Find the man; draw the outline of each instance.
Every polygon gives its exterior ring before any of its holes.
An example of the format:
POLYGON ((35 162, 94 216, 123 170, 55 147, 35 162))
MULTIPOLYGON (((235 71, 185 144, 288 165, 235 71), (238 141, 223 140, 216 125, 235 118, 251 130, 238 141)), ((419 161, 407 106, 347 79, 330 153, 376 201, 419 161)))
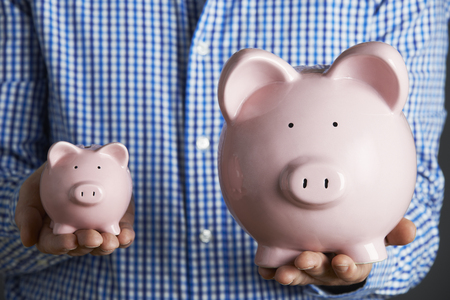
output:
MULTIPOLYGON (((380 298, 405 292, 419 282, 430 268, 438 247, 438 225, 444 181, 436 159, 439 138, 446 115, 443 106, 447 27, 450 8, 444 0, 426 1, 354 1, 350 2, 266 1, 91 1, 50 2, 46 1, 2 0, 0 5, 1 27, 1 145, 0 224, 2 269, 6 276, 7 299, 279 299, 380 298), (307 252, 297 259, 295 266, 284 266, 276 270, 258 269, 252 262, 257 245, 243 232, 228 213, 221 196, 216 170, 217 146, 223 121, 216 100, 217 83, 222 66, 233 53, 242 48, 260 48, 273 52, 293 65, 329 64, 344 50, 355 44, 379 39, 397 48, 404 58, 410 74, 410 96, 404 110, 415 136, 418 154, 418 175, 416 191, 407 215, 417 228, 417 238, 405 247, 389 247, 387 260, 371 265, 355 265, 346 256, 329 257, 320 253, 307 252), (87 230, 64 236, 53 236, 48 226, 50 221, 41 208, 37 186, 49 145, 60 140, 87 145, 116 141, 124 143, 130 151, 130 167, 134 184, 134 201, 121 223, 122 232, 118 237, 87 230), (324 285, 344 286, 330 289, 324 285)), ((387 238, 389 244, 405 244, 413 240, 415 227, 405 218, 387 238)))

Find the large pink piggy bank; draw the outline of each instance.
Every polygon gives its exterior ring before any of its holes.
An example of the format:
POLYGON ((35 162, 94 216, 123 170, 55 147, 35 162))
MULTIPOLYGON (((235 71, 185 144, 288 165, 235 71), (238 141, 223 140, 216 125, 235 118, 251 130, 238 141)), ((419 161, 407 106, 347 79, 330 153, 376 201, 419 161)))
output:
POLYGON ((258 243, 255 264, 265 267, 277 267, 291 262, 303 251, 329 252, 348 255, 357 263, 370 263, 386 259, 385 237, 402 219, 412 198, 416 180, 416 156, 414 140, 409 125, 402 111, 408 95, 408 74, 401 55, 389 45, 378 42, 370 42, 355 46, 342 53, 330 67, 292 67, 280 58, 266 51, 255 49, 245 49, 232 56, 226 64, 221 75, 218 92, 219 104, 226 123, 223 127, 219 149, 219 175, 224 199, 234 218, 258 243))
POLYGON ((128 208, 132 194, 132 182, 130 173, 128 169, 128 152, 125 146, 119 143, 111 143, 104 146, 93 145, 90 147, 76 146, 67 142, 57 142, 49 150, 47 163, 41 177, 40 186, 40 195, 43 206, 52 221, 51 225, 54 234, 65 234, 72 233, 79 229, 92 229, 117 235, 120 233, 119 222, 128 208))

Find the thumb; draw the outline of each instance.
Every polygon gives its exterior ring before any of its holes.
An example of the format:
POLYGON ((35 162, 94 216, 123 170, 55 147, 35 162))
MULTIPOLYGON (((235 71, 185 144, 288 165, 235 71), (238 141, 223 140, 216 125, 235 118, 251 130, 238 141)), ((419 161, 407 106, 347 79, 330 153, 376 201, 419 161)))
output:
POLYGON ((134 195, 132 195, 129 206, 126 212, 122 218, 120 222, 121 232, 118 237, 120 245, 121 248, 125 248, 127 247, 134 241, 135 237, 135 233, 133 227, 135 215, 135 210, 134 195))
POLYGON ((411 221, 405 218, 403 218, 393 230, 387 235, 386 240, 386 244, 389 245, 405 245, 411 243, 415 238, 416 232, 416 228, 415 224, 411 221))
POLYGON ((43 219, 46 214, 41 202, 40 195, 40 179, 42 171, 44 170, 45 164, 44 164, 27 178, 22 185, 19 192, 19 197, 15 213, 15 222, 19 229, 22 243, 26 247, 30 247, 37 243, 40 231, 43 225, 43 219))

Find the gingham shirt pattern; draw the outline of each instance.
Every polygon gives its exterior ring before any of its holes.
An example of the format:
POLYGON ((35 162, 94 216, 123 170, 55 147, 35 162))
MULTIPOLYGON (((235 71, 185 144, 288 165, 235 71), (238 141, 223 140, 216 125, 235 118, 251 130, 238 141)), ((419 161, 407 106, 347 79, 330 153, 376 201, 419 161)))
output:
POLYGON ((404 292, 420 282, 433 263, 439 244, 438 224, 443 195, 444 179, 437 163, 438 144, 446 114, 444 107, 445 60, 447 52, 447 24, 450 13, 450 5, 446 0, 308 1, 225 1, 221 0, 125 1, 87 0, 83 1, 19 0, 0 0, 0 269, 6 276, 7 299, 359 299, 363 298, 378 299, 404 292), (288 287, 261 279, 253 262, 256 244, 236 223, 226 209, 220 192, 217 174, 217 147, 223 120, 217 104, 216 89, 222 66, 233 53, 242 48, 260 48, 273 52, 293 65, 330 64, 342 51, 355 44, 373 40, 386 41, 401 52, 410 73, 410 96, 404 111, 413 130, 418 150, 418 177, 415 195, 407 215, 418 226, 417 239, 406 247, 388 247, 389 259, 375 264, 364 287, 348 295, 330 295, 316 286, 288 287), (136 206, 136 240, 130 248, 117 250, 111 255, 103 257, 84 256, 75 258, 40 254, 34 247, 26 249, 21 244, 14 216, 20 186, 24 179, 45 161, 47 148, 59 139, 83 145, 123 142, 129 148, 136 206), (212 232, 212 240, 205 244, 199 238, 204 228, 212 232), (199 139, 211 142, 208 148, 196 144, 199 139))

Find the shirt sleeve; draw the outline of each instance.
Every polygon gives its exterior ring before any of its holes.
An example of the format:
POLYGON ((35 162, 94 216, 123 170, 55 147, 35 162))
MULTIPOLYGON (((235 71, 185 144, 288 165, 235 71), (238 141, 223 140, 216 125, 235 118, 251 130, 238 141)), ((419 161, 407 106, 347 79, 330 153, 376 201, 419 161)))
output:
POLYGON ((67 258, 63 256, 55 256, 42 254, 34 247, 26 248, 22 245, 18 228, 14 220, 15 210, 21 185, 26 178, 45 161, 48 146, 47 129, 47 118, 48 76, 41 53, 38 38, 35 34, 32 19, 27 6, 20 2, 13 5, 10 1, 2 0, 0 4, 0 271, 8 275, 36 271, 67 258))

